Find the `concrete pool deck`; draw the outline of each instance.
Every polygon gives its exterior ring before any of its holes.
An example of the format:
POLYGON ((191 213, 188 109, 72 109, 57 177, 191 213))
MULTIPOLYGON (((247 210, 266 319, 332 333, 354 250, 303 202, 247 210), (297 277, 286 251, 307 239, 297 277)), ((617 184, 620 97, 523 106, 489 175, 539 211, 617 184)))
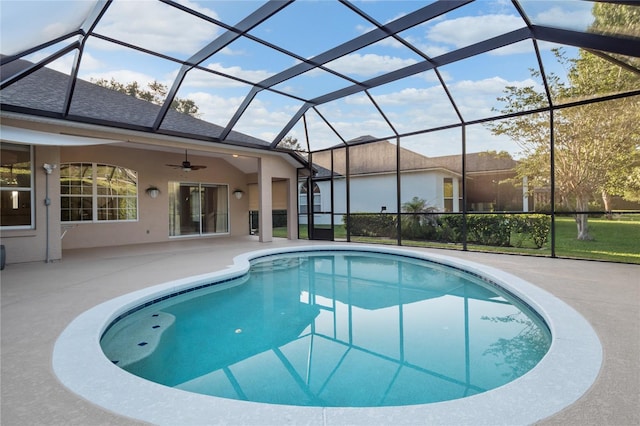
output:
MULTIPOLYGON (((71 251, 65 251, 63 261, 51 263, 9 264, 2 273, 2 338, 1 343, 2 365, 2 400, 1 425, 63 425, 142 424, 106 411, 80 398, 62 386, 54 374, 51 366, 53 349, 56 339, 74 318, 97 304, 129 292, 185 276, 205 273, 231 264, 233 257, 246 252, 270 248, 314 244, 306 240, 290 241, 277 239, 272 243, 258 243, 254 237, 179 241, 169 243, 71 251)), ((623 425, 640 424, 640 269, 635 265, 422 249, 415 249, 422 252, 432 252, 488 265, 520 277, 550 292, 574 308, 589 321, 600 339, 604 352, 603 366, 599 376, 590 390, 574 404, 538 424, 623 425)))

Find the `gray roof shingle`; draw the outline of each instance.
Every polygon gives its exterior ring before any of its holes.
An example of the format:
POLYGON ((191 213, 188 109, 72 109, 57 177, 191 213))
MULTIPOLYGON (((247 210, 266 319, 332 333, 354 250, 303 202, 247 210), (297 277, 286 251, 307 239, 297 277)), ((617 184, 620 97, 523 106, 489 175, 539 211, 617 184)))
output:
MULTIPOLYGON (((121 123, 125 127, 141 127, 148 131, 153 125, 160 110, 160 106, 78 78, 75 88, 68 115, 81 122, 85 118, 92 120, 121 123)), ((65 98, 70 77, 64 73, 44 67, 1 90, 0 97, 3 106, 12 106, 52 112, 63 113, 65 98)), ((174 110, 169 110, 160 127, 159 133, 168 133, 200 136, 209 139, 218 139, 225 128, 174 110)), ((269 147, 269 142, 238 132, 232 131, 224 142, 239 144, 264 148, 269 147)), ((22 60, 16 60, 0 67, 1 76, 12 75, 30 66, 29 62, 22 60)))

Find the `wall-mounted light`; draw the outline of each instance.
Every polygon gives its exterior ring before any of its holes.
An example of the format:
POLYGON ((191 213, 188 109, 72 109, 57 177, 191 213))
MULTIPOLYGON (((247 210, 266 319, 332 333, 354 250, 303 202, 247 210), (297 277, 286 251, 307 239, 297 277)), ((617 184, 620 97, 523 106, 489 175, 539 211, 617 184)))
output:
POLYGON ((233 195, 238 199, 241 199, 244 193, 242 190, 238 189, 237 189, 233 191, 233 195))
POLYGON ((43 169, 44 169, 46 174, 49 175, 57 168, 57 165, 53 164, 44 163, 43 165, 43 169))
POLYGON ((146 189, 146 191, 147 195, 153 199, 157 198, 160 192, 160 191, 157 187, 153 186, 152 186, 146 189))

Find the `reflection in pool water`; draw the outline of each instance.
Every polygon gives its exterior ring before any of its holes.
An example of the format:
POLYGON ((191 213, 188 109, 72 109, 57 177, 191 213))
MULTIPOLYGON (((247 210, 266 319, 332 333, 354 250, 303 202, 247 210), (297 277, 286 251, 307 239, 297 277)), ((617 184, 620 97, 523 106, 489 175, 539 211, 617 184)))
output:
POLYGON ((551 339, 547 327, 537 315, 500 288, 470 274, 423 260, 388 254, 332 251, 295 253, 267 256, 253 260, 250 272, 243 277, 157 302, 124 317, 110 326, 102 339, 103 350, 112 362, 132 373, 162 384, 193 392, 234 399, 291 405, 367 407, 429 403, 460 398, 498 387, 522 375, 535 366, 548 350, 551 339))

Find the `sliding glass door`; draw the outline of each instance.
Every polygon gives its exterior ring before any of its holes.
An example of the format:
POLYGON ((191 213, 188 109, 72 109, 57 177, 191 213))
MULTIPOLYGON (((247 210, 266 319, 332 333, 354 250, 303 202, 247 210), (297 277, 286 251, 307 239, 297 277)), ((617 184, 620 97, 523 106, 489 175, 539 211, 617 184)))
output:
POLYGON ((228 185, 170 182, 169 187, 170 204, 169 208, 170 220, 170 236, 205 235, 229 232, 228 209, 228 185))

